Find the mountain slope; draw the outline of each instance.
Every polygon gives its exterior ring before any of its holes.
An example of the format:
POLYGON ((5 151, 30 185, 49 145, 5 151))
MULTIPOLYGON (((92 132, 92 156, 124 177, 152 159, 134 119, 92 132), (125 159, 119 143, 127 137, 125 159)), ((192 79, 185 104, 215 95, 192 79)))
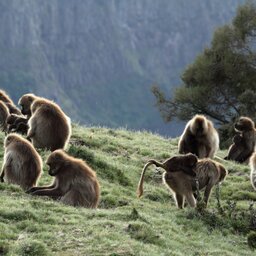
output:
MULTIPOLYGON (((94 127, 88 128, 76 126, 68 150, 70 154, 84 159, 96 170, 101 186, 101 199, 99 209, 93 210, 69 207, 46 198, 37 198, 26 194, 17 186, 0 183, 0 254, 15 255, 62 255, 192 255, 255 255, 246 244, 246 237, 249 230, 255 229, 255 211, 249 208, 249 203, 256 198, 256 194, 250 184, 248 166, 235 164, 230 162, 224 164, 229 171, 229 175, 221 187, 221 197, 222 211, 218 211, 214 190, 207 211, 203 212, 187 208, 183 210, 177 209, 169 192, 161 182, 161 175, 152 168, 148 169, 144 185, 144 196, 140 199, 136 198, 136 188, 143 165, 150 158, 162 160, 177 153, 177 139, 173 140, 145 132, 135 132, 94 127)), ((41 185, 51 183, 51 178, 47 173, 47 169, 44 165, 44 172, 40 181, 41 185)), ((2 146, 3 134, 1 133, 0 157, 2 161, 3 151, 2 146)), ((50 152, 41 151, 44 161, 50 152)), ((227 152, 218 152, 218 156, 222 157, 227 152)))
POLYGON ((111 0, 107 1, 99 0, 20 0, 2 0, 0 4, 0 51, 1 55, 0 64, 0 86, 8 91, 16 101, 24 93, 31 92, 56 100, 74 120, 86 124, 98 124, 113 127, 128 127, 134 129, 148 129, 171 135, 180 134, 180 128, 175 124, 166 126, 163 122, 158 111, 154 106, 155 100, 150 91, 152 83, 157 83, 168 92, 179 84, 179 74, 209 42, 215 27, 223 24, 231 20, 235 13, 236 7, 244 0, 210 1, 198 0, 194 1, 184 0, 180 1, 172 0, 133 0, 129 1, 121 0, 111 0))

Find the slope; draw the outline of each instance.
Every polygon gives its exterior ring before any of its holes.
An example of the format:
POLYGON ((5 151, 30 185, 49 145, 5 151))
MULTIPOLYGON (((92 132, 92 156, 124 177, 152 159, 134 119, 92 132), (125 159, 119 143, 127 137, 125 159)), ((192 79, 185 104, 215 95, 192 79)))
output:
MULTIPOLYGON (((0 183, 0 254, 7 255, 103 255, 229 255, 254 255, 246 243, 248 230, 255 228, 253 210, 248 208, 250 201, 256 199, 256 193, 252 190, 249 180, 249 168, 244 165, 237 165, 233 163, 226 165, 230 173, 228 177, 221 187, 222 211, 218 210, 214 192, 211 197, 209 209, 205 212, 201 212, 191 209, 177 210, 169 192, 161 183, 161 175, 152 168, 148 170, 144 186, 145 190, 143 198, 137 199, 135 193, 141 170, 145 162, 150 158, 162 160, 177 153, 177 139, 164 138, 160 136, 145 132, 134 132, 122 129, 116 130, 105 128, 93 127, 87 128, 75 125, 74 132, 68 150, 70 154, 85 159, 96 171, 101 184, 101 201, 99 209, 92 210, 69 207, 48 199, 36 198, 26 194, 17 186, 0 183)), ((49 183, 51 179, 47 174, 47 170, 44 166, 44 171, 39 184, 49 183)), ((2 146, 4 135, 1 134, 0 156, 2 160, 3 153, 2 146)), ((44 161, 49 152, 41 151, 44 161)), ((219 152, 220 157, 226 152, 219 152)))

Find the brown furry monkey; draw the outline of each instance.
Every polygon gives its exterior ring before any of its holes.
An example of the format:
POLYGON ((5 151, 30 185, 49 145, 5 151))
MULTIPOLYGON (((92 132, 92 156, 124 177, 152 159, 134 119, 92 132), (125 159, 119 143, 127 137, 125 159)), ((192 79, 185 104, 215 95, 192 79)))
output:
POLYGON ((2 129, 2 131, 7 132, 7 122, 6 122, 9 115, 9 111, 7 107, 4 102, 0 101, 0 125, 2 129))
POLYGON ((49 167, 49 175, 54 176, 55 178, 53 184, 47 187, 36 187, 32 188, 27 192, 33 195, 44 196, 48 196, 54 199, 59 199, 65 204, 73 206, 80 206, 90 208, 96 208, 99 202, 100 190, 99 184, 95 173, 84 161, 75 158, 68 155, 62 150, 57 150, 52 152, 48 158, 46 163, 49 167))
POLYGON ((195 115, 187 124, 178 144, 179 154, 193 153, 200 158, 213 158, 219 147, 219 138, 218 133, 214 127, 212 122, 202 115, 195 115))
POLYGON ((251 170, 250 177, 251 183, 253 188, 256 190, 256 152, 251 156, 250 161, 250 166, 251 170))
POLYGON ((3 183, 4 177, 8 183, 18 184, 25 190, 37 185, 37 181, 40 176, 42 168, 42 163, 40 155, 36 151, 31 143, 19 135, 15 134, 9 134, 5 139, 4 145, 5 149, 4 158, 0 179, 3 183))
MULTIPOLYGON (((163 174, 163 181, 171 191, 175 200, 176 204, 179 208, 183 208, 185 199, 191 207, 195 207, 197 203, 193 193, 197 191, 196 180, 198 180, 200 190, 205 188, 204 197, 204 201, 207 207, 210 194, 213 186, 224 180, 227 174, 226 168, 220 164, 212 160, 208 159, 202 159, 197 162, 195 167, 191 167, 196 174, 196 177, 190 175, 183 171, 169 171, 169 169, 165 169, 164 165, 160 166, 166 170, 163 174)), ((137 191, 138 196, 141 197, 143 193, 143 183, 145 171, 149 164, 147 163, 144 167, 142 172, 137 191)), ((185 162, 182 159, 181 162, 185 162)))
POLYGON ((28 117, 28 120, 31 116, 31 106, 35 99, 41 98, 31 93, 27 93, 29 94, 25 94, 19 99, 18 103, 21 107, 21 113, 26 116, 28 117))
POLYGON ((238 122, 235 123, 235 130, 239 133, 234 136, 233 140, 233 144, 231 145, 229 149, 228 154, 225 158, 225 160, 231 160, 239 162, 239 163, 248 162, 250 157, 254 151, 255 149, 256 131, 254 122, 249 118, 247 117, 240 117, 238 121, 238 122))
POLYGON ((15 132, 23 134, 27 134, 28 128, 28 120, 25 116, 13 114, 11 114, 7 117, 6 122, 8 127, 7 129, 8 133, 15 132))
POLYGON ((71 125, 70 118, 65 115, 65 114, 58 105, 51 101, 42 98, 34 100, 31 106, 31 111, 32 115, 28 122, 29 128, 27 138, 32 140, 32 144, 37 148, 44 148, 49 149, 53 151, 57 149, 65 148, 65 147, 68 142, 71 135, 71 125))

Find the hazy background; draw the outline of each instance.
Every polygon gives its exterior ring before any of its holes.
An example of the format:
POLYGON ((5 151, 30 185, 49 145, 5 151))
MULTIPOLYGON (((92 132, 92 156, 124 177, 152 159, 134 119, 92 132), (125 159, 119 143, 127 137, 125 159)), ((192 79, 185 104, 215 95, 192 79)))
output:
POLYGON ((240 0, 156 0, 0 0, 0 87, 6 90, 16 102, 22 94, 30 92, 50 98, 56 101, 74 121, 89 125, 105 125, 111 127, 126 127, 132 129, 145 129, 171 136, 175 136, 180 134, 182 127, 176 123, 165 124, 162 120, 158 111, 154 106, 155 100, 150 90, 152 84, 158 84, 165 92, 169 92, 181 83, 179 77, 185 66, 192 62, 197 54, 210 43, 215 28, 230 21, 235 14, 237 6, 246 1, 240 0))

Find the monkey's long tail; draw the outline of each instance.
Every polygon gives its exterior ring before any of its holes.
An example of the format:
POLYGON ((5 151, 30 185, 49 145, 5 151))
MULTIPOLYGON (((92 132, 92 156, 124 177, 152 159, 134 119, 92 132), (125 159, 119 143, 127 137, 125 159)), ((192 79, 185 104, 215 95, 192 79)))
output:
POLYGON ((137 196, 140 198, 143 194, 143 187, 144 177, 147 167, 153 164, 154 164, 158 167, 162 167, 163 169, 163 164, 152 159, 153 160, 150 160, 145 164, 143 169, 141 175, 137 190, 137 196))

